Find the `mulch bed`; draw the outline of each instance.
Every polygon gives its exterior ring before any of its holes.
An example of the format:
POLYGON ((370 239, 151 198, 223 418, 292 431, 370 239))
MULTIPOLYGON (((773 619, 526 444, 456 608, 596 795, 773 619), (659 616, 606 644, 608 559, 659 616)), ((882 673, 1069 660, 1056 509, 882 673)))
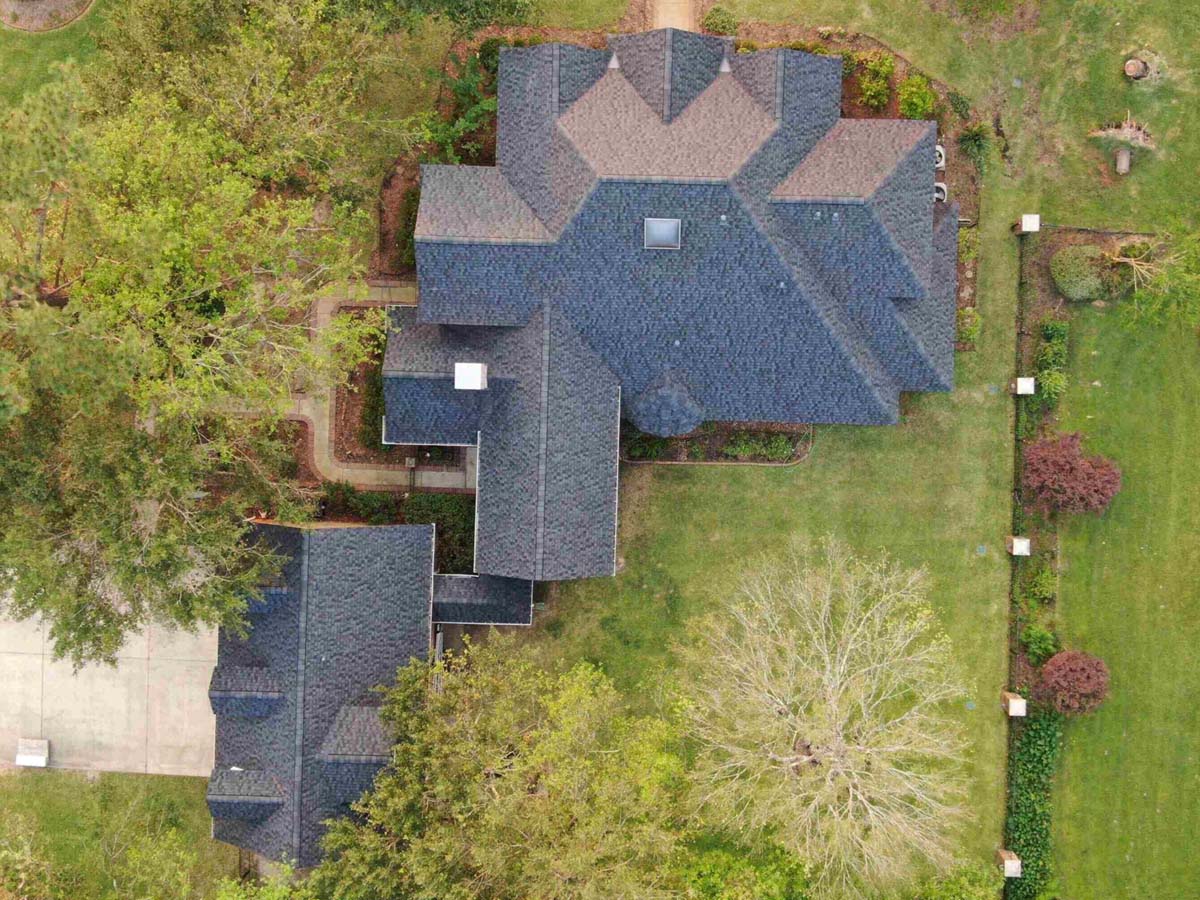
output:
POLYGON ((40 32, 49 31, 66 26, 84 14, 92 5, 95 0, 0 0, 0 23, 15 29, 30 32, 40 32))
POLYGON ((808 458, 813 439, 812 425, 760 422, 729 423, 725 422, 708 422, 689 434, 670 438, 657 438, 642 434, 627 423, 622 423, 620 455, 622 461, 633 463, 658 463, 790 465, 808 458), (762 454, 749 453, 734 457, 725 452, 738 440, 761 444, 778 435, 786 436, 793 445, 793 452, 787 460, 771 459, 762 454))

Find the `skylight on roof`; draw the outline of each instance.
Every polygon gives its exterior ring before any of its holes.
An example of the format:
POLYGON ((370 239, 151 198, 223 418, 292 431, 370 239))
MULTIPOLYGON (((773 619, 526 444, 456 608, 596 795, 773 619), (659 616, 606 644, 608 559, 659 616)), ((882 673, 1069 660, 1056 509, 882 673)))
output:
POLYGON ((681 220, 668 218, 644 218, 644 245, 646 249, 679 249, 681 245, 681 220))

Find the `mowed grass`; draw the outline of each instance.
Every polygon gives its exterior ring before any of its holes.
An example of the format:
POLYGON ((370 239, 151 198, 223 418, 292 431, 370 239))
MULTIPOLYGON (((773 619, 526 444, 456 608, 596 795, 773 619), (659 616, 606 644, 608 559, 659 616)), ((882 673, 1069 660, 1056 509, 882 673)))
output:
POLYGON ((614 25, 625 13, 627 4, 626 0, 543 0, 534 18, 535 23, 544 26, 586 30, 614 25))
POLYGON ((0 774, 0 815, 24 820, 45 857, 65 898, 123 898, 114 884, 124 852, 131 842, 145 838, 149 822, 179 830, 198 860, 192 877, 198 896, 210 896, 221 879, 237 876, 237 850, 210 839, 211 820, 204 800, 206 784, 205 779, 104 773, 91 781, 79 773, 51 770, 0 774))
POLYGON ((980 860, 994 852, 1002 827, 1005 729, 997 698, 1005 683, 1009 568, 1002 544, 1010 522, 1009 494, 1012 476, 1011 401, 1003 390, 1014 357, 1011 323, 1015 307, 1015 245, 1006 236, 1006 196, 997 190, 991 198, 998 214, 984 223, 986 243, 995 248, 994 263, 981 272, 988 305, 980 351, 958 356, 958 386, 954 394, 911 397, 903 424, 893 428, 818 427, 811 458, 791 468, 674 466, 625 467, 622 472, 620 552, 626 569, 618 576, 560 587, 552 613, 534 627, 545 651, 567 660, 590 660, 602 666, 638 707, 650 708, 663 699, 675 676, 672 646, 692 618, 719 607, 736 594, 742 574, 765 554, 782 553, 793 536, 836 536, 863 554, 889 553, 907 566, 926 568, 941 623, 953 641, 971 699, 956 709, 973 745, 967 761, 972 819, 962 835, 963 854, 980 860))
POLYGON ((1055 794, 1055 859, 1064 898, 1200 898, 1194 847, 1200 828, 1200 468, 1196 463, 1200 431, 1200 345, 1194 332, 1177 329, 1131 331, 1121 326, 1115 312, 1086 309, 1075 316, 1071 388, 1063 405, 1063 428, 1086 432, 1088 449, 1116 458, 1123 470, 1123 489, 1103 518, 1080 518, 1061 531, 1064 566, 1057 622, 1065 643, 1105 658, 1112 676, 1111 698, 1095 714, 1068 725, 1065 757, 1055 794))
POLYGON ((107 0, 98 0, 91 9, 80 19, 61 29, 37 34, 23 32, 0 25, 0 103, 16 104, 23 95, 44 83, 54 75, 54 66, 69 59, 83 63, 95 50, 94 36, 103 25, 103 13, 107 0))

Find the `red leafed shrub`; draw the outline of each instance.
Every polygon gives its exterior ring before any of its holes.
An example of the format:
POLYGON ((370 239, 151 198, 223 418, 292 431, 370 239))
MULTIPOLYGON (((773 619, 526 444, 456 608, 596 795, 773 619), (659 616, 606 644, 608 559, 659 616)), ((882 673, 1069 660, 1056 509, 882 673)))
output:
POLYGON ((1109 672, 1103 660, 1082 652, 1069 650, 1057 653, 1046 662, 1042 668, 1039 686, 1039 696, 1063 714, 1077 714, 1091 712, 1107 697, 1109 686, 1109 672))
POLYGON ((1121 471, 1113 461, 1100 455, 1085 456, 1081 448, 1082 436, 1078 433, 1070 433, 1032 443, 1025 451, 1022 480, 1025 496, 1033 506, 1045 513, 1059 512, 1078 513, 1089 512, 1102 513, 1121 487, 1121 471))

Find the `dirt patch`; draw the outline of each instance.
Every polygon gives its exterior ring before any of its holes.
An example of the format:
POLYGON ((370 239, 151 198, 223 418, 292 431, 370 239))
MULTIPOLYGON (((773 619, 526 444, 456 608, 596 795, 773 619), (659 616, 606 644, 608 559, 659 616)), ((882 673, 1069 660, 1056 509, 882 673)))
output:
POLYGON ((0 0, 0 23, 17 30, 32 32, 44 32, 64 27, 82 16, 92 5, 95 0, 0 0))

